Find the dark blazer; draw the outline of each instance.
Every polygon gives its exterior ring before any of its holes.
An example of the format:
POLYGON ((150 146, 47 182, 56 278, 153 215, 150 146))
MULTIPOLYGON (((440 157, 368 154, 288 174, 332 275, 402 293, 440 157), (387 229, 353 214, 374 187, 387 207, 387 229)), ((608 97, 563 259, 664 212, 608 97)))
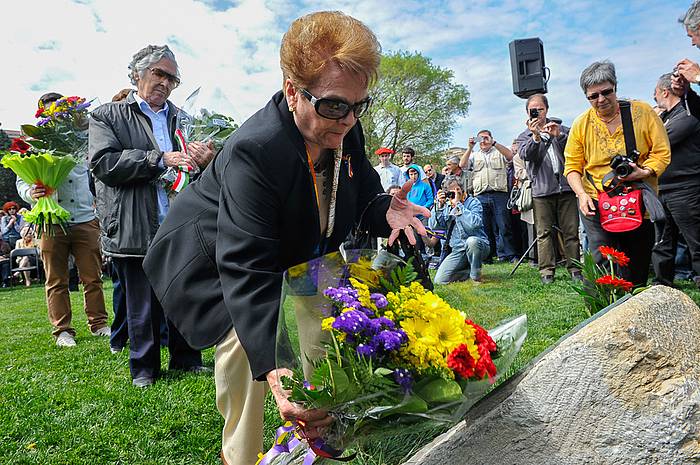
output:
MULTIPOLYGON (((101 246, 104 254, 119 257, 143 257, 159 227, 157 191, 158 179, 165 169, 158 166, 163 154, 156 144, 149 118, 141 111, 132 90, 124 101, 106 103, 94 110, 89 121, 89 158, 90 168, 96 180, 96 209, 102 227, 101 246)), ((179 109, 167 100, 169 134, 174 145, 175 120, 179 109)))
POLYGON ((263 379, 266 373, 275 368, 275 338, 284 269, 305 262, 323 253, 336 251, 367 206, 365 218, 377 234, 386 236, 390 231, 385 217, 391 197, 383 194, 379 176, 365 157, 363 132, 359 123, 345 137, 338 190, 334 232, 327 241, 322 241, 316 200, 303 139, 294 122, 283 94, 279 91, 267 105, 248 120, 229 138, 223 149, 198 180, 176 197, 146 256, 144 268, 167 315, 194 348, 204 348, 219 342, 234 326, 248 357, 254 379, 263 379))

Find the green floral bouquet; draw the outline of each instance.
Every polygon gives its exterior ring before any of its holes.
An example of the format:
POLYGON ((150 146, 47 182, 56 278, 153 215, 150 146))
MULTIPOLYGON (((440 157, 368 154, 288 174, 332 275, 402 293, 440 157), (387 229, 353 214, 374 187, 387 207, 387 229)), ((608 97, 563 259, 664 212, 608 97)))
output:
POLYGON ((65 180, 70 172, 77 164, 84 161, 87 148, 87 109, 91 103, 78 96, 61 98, 46 107, 40 107, 35 116, 40 119, 36 125, 21 125, 22 132, 28 137, 14 139, 9 149, 3 152, 1 162, 3 166, 11 170, 21 179, 28 184, 44 188, 47 192, 46 197, 41 197, 24 218, 28 222, 37 226, 37 237, 45 233, 52 236, 54 225, 63 228, 70 217, 69 212, 60 206, 54 198, 55 191, 65 180))

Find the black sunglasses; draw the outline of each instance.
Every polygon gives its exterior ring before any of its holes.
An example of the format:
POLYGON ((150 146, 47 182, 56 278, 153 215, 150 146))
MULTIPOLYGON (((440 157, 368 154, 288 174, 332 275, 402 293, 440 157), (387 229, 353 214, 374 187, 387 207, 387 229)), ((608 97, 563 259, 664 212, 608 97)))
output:
POLYGON ((304 96, 314 107, 318 115, 328 119, 339 120, 344 118, 352 111, 356 119, 359 118, 367 111, 371 103, 371 97, 368 97, 359 102, 353 104, 349 104, 343 101, 329 98, 322 98, 318 99, 305 89, 301 88, 299 90, 304 96))
POLYGON ((597 92, 589 95, 586 95, 586 98, 591 101, 595 101, 596 100, 601 96, 606 97, 616 91, 615 90, 614 88, 609 88, 604 90, 603 90, 598 93, 597 92))
POLYGON ((181 81, 178 77, 163 70, 159 68, 154 68, 148 67, 147 69, 151 71, 152 75, 160 79, 167 79, 174 88, 178 87, 181 81))

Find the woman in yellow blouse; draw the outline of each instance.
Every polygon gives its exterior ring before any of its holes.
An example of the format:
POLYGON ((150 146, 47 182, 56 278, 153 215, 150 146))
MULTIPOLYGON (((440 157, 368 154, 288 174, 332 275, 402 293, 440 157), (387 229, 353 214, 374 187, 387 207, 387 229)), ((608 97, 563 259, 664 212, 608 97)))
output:
MULTIPOLYGON (((619 105, 616 94, 617 82, 614 64, 608 61, 594 62, 581 73, 580 85, 592 107, 576 118, 571 128, 565 152, 565 174, 570 185, 577 195, 582 221, 589 239, 590 248, 599 265, 604 260, 597 248, 602 244, 624 251, 630 259, 630 266, 620 271, 624 277, 636 286, 646 285, 654 238, 654 229, 648 217, 636 230, 622 233, 611 233, 601 228, 597 200, 603 177, 611 171, 610 162, 615 155, 626 153, 619 105), (595 186, 590 183, 587 174, 594 180, 595 186)), ((637 149, 640 155, 636 164, 631 164, 632 172, 622 179, 626 181, 643 181, 657 190, 657 180, 670 162, 670 146, 667 134, 662 122, 650 105, 639 101, 631 101, 631 110, 637 149)))

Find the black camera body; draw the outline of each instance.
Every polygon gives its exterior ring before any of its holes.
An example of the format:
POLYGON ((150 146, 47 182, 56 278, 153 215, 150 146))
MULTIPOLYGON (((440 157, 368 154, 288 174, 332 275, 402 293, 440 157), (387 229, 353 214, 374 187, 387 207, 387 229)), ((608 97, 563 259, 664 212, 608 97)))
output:
POLYGON ((621 155, 619 154, 614 156, 610 162, 610 165, 615 174, 620 177, 625 177, 632 173, 633 169, 630 165, 632 163, 636 163, 638 159, 638 154, 636 154, 632 157, 625 155, 621 155))
POLYGON ((454 191, 447 191, 446 194, 445 193, 447 199, 453 199, 457 196, 456 195, 454 191))
POLYGON ((539 110, 535 108, 533 108, 529 110, 529 112, 530 118, 533 119, 538 118, 539 114, 539 110))

